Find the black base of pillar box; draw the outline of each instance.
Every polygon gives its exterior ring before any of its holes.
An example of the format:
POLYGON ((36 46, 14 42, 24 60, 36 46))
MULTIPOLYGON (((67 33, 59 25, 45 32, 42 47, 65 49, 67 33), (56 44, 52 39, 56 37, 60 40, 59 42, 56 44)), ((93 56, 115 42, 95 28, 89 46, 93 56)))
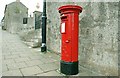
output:
POLYGON ((75 75, 79 73, 78 66, 78 61, 76 62, 69 62, 61 61, 60 64, 60 69, 61 73, 68 75, 75 75))
POLYGON ((47 48, 46 46, 41 46, 41 52, 46 52, 47 48))

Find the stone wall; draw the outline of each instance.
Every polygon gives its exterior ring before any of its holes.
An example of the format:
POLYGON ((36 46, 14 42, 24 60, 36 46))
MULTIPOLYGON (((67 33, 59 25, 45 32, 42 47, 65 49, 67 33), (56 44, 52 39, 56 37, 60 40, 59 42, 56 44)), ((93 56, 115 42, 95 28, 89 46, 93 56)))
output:
MULTIPOLYGON (((41 43, 41 28, 38 29, 35 29, 35 16, 31 17, 28 17, 28 21, 27 24, 22 24, 21 29, 19 33, 19 35, 22 41, 26 43, 24 44, 26 44, 31 47, 36 48, 36 47, 40 47, 41 43)), ((40 28, 41 26, 41 25, 40 23, 40 28)), ((41 23, 41 21, 39 22, 41 23)), ((39 13, 40 13, 40 12, 39 11, 39 13)))
POLYGON ((34 17, 27 17, 27 24, 20 23, 22 24, 21 27, 19 34, 20 33, 26 31, 28 31, 35 30, 34 19, 34 17))
POLYGON ((25 28, 24 30, 19 33, 19 35, 21 39, 24 43, 30 47, 34 48, 42 46, 41 45, 41 29, 36 29, 38 30, 33 29, 29 29, 31 28, 27 29, 25 28))
POLYGON ((120 45, 120 29, 119 31, 120 27, 120 0, 119 2, 118 6, 119 5, 118 18, 118 67, 119 71, 118 72, 120 77, 120 47, 119 49, 120 45))
POLYGON ((47 14, 48 19, 47 28, 47 43, 48 49, 57 53, 60 53, 61 42, 60 27, 60 15, 58 11, 58 8, 63 5, 68 4, 75 4, 79 5, 83 7, 83 11, 79 16, 79 53, 79 57, 80 65, 85 67, 92 71, 94 71, 100 74, 105 75, 118 75, 118 40, 117 42, 118 36, 118 3, 116 2, 66 2, 68 3, 63 2, 57 3, 59 2, 48 2, 47 5, 47 14))

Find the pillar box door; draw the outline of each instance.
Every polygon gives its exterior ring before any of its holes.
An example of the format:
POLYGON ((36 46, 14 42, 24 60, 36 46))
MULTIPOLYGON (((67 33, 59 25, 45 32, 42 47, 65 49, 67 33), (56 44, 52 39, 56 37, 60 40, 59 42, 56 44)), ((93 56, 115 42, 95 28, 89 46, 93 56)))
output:
POLYGON ((82 12, 82 8, 80 6, 74 5, 64 5, 66 6, 62 6, 58 9, 60 14, 61 22, 60 28, 62 44, 61 45, 61 66, 60 64, 61 68, 60 69, 61 73, 69 75, 74 75, 78 73, 78 41, 79 33, 78 35, 79 31, 79 13, 82 12))
POLYGON ((71 42, 71 34, 70 36, 71 32, 71 27, 67 26, 69 25, 68 20, 68 16, 70 15, 62 15, 61 18, 62 19, 61 24, 61 30, 62 38, 61 36, 62 40, 62 44, 61 47, 62 53, 61 51, 62 55, 61 53, 61 59, 67 62, 70 62, 71 60, 71 50, 72 48, 71 45, 72 47, 71 42))

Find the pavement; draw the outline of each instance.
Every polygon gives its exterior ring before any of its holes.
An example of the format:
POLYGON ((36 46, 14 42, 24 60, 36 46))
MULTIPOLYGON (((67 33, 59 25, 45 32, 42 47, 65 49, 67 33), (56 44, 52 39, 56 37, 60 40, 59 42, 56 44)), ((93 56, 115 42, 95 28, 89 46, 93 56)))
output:
MULTIPOLYGON (((15 34, 11 34, 6 31, 3 31, 2 29, 2 76, 65 76, 64 74, 60 73, 59 69, 60 65, 59 63, 60 61, 60 54, 58 54, 51 52, 44 53, 40 52, 40 48, 31 48, 26 45, 20 40, 19 36, 15 34)), ((80 72, 79 74, 75 75, 76 76, 97 76, 99 75, 95 73, 90 71, 87 69, 81 66, 79 66, 80 72)))

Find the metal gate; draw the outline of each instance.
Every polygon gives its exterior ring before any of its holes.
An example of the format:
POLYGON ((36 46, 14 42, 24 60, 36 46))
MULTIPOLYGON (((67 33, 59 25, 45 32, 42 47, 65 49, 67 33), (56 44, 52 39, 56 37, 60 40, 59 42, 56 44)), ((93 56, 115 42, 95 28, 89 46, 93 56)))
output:
POLYGON ((35 16, 35 30, 38 29, 42 28, 41 27, 41 20, 40 16, 36 16, 36 13, 35 16))
POLYGON ((41 20, 35 20, 35 29, 40 29, 41 24, 41 20))

